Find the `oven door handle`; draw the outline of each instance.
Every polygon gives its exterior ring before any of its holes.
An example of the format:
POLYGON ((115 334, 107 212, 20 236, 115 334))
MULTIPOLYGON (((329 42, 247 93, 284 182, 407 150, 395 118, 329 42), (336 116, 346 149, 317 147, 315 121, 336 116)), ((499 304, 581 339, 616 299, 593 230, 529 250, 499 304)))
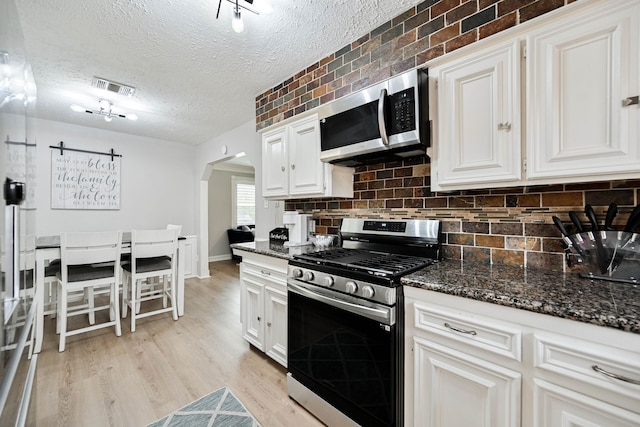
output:
POLYGON ((293 283, 289 280, 288 285, 288 289, 297 294, 321 302, 325 303, 337 308, 361 315, 370 319, 380 321, 388 325, 392 325, 396 322, 393 313, 393 309, 387 308, 381 308, 381 309, 363 306, 327 296, 318 293, 310 290, 302 286, 293 283))

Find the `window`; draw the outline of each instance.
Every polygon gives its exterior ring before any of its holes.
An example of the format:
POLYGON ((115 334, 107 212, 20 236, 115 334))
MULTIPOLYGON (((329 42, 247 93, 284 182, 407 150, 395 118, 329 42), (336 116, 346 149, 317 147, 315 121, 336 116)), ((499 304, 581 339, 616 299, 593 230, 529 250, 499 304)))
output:
POLYGON ((250 177, 234 176, 232 178, 232 218, 234 222, 233 226, 234 228, 241 225, 255 225, 255 180, 250 177))

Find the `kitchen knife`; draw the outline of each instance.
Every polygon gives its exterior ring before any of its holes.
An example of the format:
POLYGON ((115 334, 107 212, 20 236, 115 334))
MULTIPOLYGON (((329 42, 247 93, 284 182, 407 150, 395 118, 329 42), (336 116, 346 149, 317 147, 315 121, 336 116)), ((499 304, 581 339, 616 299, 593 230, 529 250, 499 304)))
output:
POLYGON ((634 230, 638 229, 639 226, 640 228, 640 213, 631 218, 627 223, 627 226, 625 227, 625 231, 632 233, 636 232, 634 230))
POLYGON ((584 230, 583 226, 575 211, 569 211, 569 216, 572 222, 576 228, 577 233, 582 233, 584 230))
POLYGON ((552 219, 554 223, 564 237, 569 237, 569 234, 561 220, 556 216, 553 216, 552 219))
POLYGON ((608 208, 606 215, 604 227, 604 230, 610 231, 613 230, 612 223, 618 211, 617 204, 615 203, 611 203, 608 208))
POLYGON ((590 222, 592 226, 592 233, 594 237, 596 249, 596 255, 597 263, 601 273, 605 274, 610 264, 611 260, 606 249, 603 245, 601 236, 599 231, 599 227, 596 215, 591 205, 587 204, 585 207, 585 213, 590 222))
POLYGON ((563 239, 567 244, 570 251, 583 255, 581 249, 576 245, 574 240, 569 234, 566 228, 562 222, 557 216, 553 216, 552 219, 554 223, 559 230, 563 236, 563 239))
POLYGON ((592 231, 599 231, 599 227, 597 217, 595 213, 595 212, 590 204, 585 205, 585 213, 592 227, 592 231))
POLYGON ((624 230, 626 232, 630 232, 638 226, 637 222, 637 218, 640 218, 640 204, 635 207, 629 216, 626 224, 624 230))

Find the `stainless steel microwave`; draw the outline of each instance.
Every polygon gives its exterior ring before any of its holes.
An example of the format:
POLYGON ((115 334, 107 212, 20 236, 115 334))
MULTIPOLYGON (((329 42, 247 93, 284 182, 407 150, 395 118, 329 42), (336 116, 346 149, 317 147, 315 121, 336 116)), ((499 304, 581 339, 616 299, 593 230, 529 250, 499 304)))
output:
POLYGON ((321 142, 321 160, 338 165, 351 166, 389 161, 394 159, 425 154, 430 138, 430 129, 428 117, 427 69, 411 71, 397 75, 392 78, 324 105, 319 110, 321 142))

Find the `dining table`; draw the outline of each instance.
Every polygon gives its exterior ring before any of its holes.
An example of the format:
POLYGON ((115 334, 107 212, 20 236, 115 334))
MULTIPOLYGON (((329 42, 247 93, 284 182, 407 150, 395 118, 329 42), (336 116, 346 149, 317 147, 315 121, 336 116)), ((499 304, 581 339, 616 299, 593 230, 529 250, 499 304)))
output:
MULTIPOLYGON (((45 296, 44 292, 45 286, 45 269, 49 262, 60 258, 61 254, 60 235, 53 236, 41 236, 36 239, 36 247, 35 251, 36 259, 36 271, 34 296, 34 300, 36 304, 36 315, 34 321, 34 345, 33 352, 37 353, 41 352, 44 333, 44 314, 45 296)), ((177 265, 176 300, 178 315, 184 316, 184 271, 185 267, 183 258, 185 253, 185 246, 186 238, 182 236, 178 236, 177 265)), ((131 253, 131 232, 122 232, 122 240, 121 253, 126 254, 131 253)))

